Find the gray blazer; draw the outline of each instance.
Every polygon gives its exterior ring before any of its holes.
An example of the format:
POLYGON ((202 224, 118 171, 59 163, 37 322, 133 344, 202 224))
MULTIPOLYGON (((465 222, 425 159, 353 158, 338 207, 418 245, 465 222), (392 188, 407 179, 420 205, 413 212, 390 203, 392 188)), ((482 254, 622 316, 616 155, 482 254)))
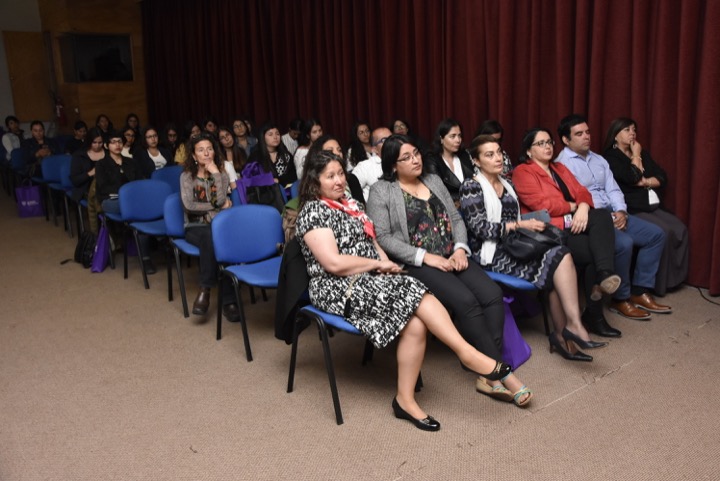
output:
MULTIPOLYGON (((425 249, 415 247, 410 244, 406 213, 402 192, 398 182, 380 180, 371 187, 369 196, 367 200, 367 213, 374 223, 378 242, 387 255, 397 261, 416 266, 422 266, 425 249)), ((470 254, 470 250, 467 241, 467 233, 465 225, 447 189, 440 178, 433 174, 424 174, 420 179, 442 202, 450 216, 455 249, 461 248, 470 254)))

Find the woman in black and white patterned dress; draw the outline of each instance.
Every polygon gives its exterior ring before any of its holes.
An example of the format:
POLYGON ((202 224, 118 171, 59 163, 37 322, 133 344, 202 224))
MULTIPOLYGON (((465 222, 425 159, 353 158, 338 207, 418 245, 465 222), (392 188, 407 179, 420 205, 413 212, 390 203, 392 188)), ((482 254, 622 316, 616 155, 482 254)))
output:
POLYGON ((397 395, 392 405, 396 417, 408 420, 421 430, 436 431, 441 425, 420 408, 414 397, 414 388, 423 361, 428 330, 453 350, 464 365, 490 379, 501 379, 512 373, 510 366, 493 360, 476 350, 461 337, 441 303, 416 279, 403 275, 399 266, 390 260, 376 242, 373 224, 353 199, 345 196, 346 183, 344 163, 340 157, 325 151, 308 157, 300 187, 300 211, 297 219, 296 234, 301 246, 311 280, 309 288, 311 302, 320 309, 338 315, 346 315, 346 319, 372 341, 376 347, 384 347, 400 334, 400 339, 397 347, 398 379, 397 395), (350 300, 346 310, 346 292, 350 300))

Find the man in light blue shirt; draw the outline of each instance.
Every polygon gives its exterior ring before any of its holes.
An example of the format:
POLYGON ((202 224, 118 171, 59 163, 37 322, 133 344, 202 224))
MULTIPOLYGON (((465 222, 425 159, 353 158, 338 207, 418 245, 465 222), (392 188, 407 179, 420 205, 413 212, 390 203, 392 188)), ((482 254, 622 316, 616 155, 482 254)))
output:
POLYGON ((671 307, 658 304, 650 293, 655 283, 655 278, 665 242, 665 235, 658 226, 627 213, 624 195, 615 181, 607 161, 601 156, 590 150, 590 131, 586 120, 582 115, 574 114, 562 119, 558 128, 558 133, 565 147, 556 160, 564 165, 574 174, 578 181, 588 189, 592 195, 595 208, 606 208, 612 211, 615 227, 615 268, 622 281, 620 286, 614 295, 610 310, 627 318, 638 320, 647 320, 651 317, 648 312, 659 313, 672 313, 671 307), (638 249, 634 272, 631 278, 630 271, 634 246, 638 249))

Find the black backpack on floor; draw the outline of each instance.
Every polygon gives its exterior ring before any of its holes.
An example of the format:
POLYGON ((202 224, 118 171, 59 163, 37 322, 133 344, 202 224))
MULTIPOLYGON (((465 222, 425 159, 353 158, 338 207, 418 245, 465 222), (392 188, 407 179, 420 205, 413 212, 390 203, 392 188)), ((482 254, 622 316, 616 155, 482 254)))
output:
POLYGON ((97 237, 96 235, 89 231, 85 231, 79 236, 74 255, 75 262, 81 263, 84 268, 90 268, 92 263, 97 237))

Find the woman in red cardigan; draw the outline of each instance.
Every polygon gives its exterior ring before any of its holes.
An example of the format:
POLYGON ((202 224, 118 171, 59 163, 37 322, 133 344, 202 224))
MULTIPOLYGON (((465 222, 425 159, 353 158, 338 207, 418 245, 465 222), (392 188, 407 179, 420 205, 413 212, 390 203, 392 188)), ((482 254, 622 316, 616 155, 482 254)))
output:
POLYGON ((554 141, 550 132, 543 128, 534 128, 526 132, 522 140, 520 160, 525 161, 514 169, 512 177, 523 213, 542 210, 547 210, 554 225, 569 232, 568 246, 576 263, 585 269, 586 309, 582 317, 590 332, 607 337, 620 337, 620 331, 611 327, 604 318, 601 301, 603 293, 612 294, 619 287, 620 279, 614 272, 614 229, 611 214, 607 209, 594 209, 592 197, 588 190, 577 181, 572 173, 562 164, 552 162, 554 141))

